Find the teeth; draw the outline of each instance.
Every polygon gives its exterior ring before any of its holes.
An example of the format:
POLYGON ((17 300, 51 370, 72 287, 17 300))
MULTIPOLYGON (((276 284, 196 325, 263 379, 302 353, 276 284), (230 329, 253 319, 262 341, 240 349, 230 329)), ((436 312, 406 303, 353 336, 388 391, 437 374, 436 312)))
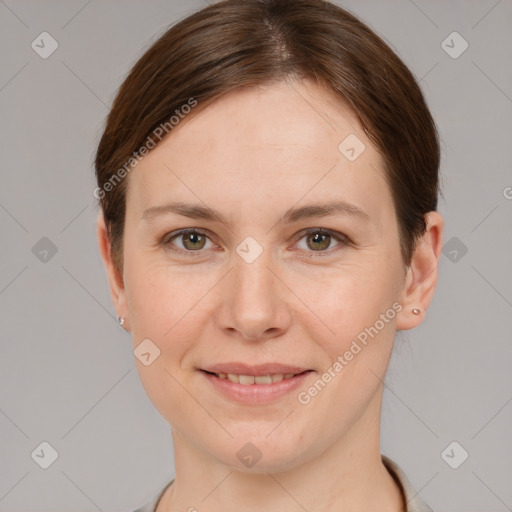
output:
POLYGON ((240 384, 249 385, 254 384, 255 382, 255 377, 253 376, 240 375, 238 376, 240 384))
POLYGON ((254 380, 256 384, 271 384, 272 382, 272 377, 269 375, 265 375, 267 376, 256 376, 254 379, 254 380))
POLYGON ((215 375, 222 379, 227 379, 235 383, 239 383, 244 385, 261 384, 269 384, 280 381, 290 379, 296 375, 292 373, 286 374, 269 374, 262 376, 256 376, 242 375, 227 373, 219 373, 215 375))

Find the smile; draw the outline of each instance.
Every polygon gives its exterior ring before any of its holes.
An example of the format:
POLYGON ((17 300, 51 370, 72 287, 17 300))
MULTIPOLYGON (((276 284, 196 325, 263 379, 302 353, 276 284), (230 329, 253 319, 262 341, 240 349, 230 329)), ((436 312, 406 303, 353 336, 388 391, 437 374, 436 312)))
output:
POLYGON ((232 382, 237 383, 244 385, 264 384, 266 385, 281 381, 286 380, 293 378, 296 374, 292 373, 282 374, 271 374, 260 376, 244 375, 228 373, 215 373, 216 376, 221 379, 227 379, 232 382))
POLYGON ((287 395, 303 384, 310 375, 316 373, 312 370, 306 370, 298 374, 290 373, 285 374, 279 373, 256 376, 252 375, 225 373, 221 372, 217 373, 201 370, 199 372, 207 381, 210 387, 214 393, 228 399, 231 402, 250 405, 271 403, 283 398, 287 395))

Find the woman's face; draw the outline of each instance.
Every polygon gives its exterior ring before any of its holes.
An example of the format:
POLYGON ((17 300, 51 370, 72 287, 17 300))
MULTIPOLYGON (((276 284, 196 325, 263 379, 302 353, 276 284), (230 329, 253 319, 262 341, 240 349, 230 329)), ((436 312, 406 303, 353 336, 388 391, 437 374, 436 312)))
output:
MULTIPOLYGON (((401 256, 397 221, 390 191, 384 177, 383 161, 353 115, 333 93, 306 81, 291 84, 283 83, 232 92, 181 122, 129 175, 124 246, 124 285, 117 303, 133 336, 134 348, 148 338, 161 353, 149 366, 136 359, 141 380, 150 399, 176 432, 197 449, 225 465, 251 470, 243 455, 262 456, 254 471, 290 468, 319 454, 363 423, 378 424, 383 380, 391 353, 405 285, 405 269, 401 256), (249 367, 232 373, 255 373, 253 366, 277 364, 311 370, 291 383, 255 384, 255 389, 207 375, 203 370, 227 363, 242 363, 249 367), (223 219, 183 215, 161 208, 174 203, 215 211, 223 219), (339 207, 320 216, 305 207, 335 205, 339 207), (200 234, 177 235, 179 229, 196 228, 200 234), (269 397, 271 386, 281 392, 269 397)), ((287 373, 276 367, 270 374, 287 373)))

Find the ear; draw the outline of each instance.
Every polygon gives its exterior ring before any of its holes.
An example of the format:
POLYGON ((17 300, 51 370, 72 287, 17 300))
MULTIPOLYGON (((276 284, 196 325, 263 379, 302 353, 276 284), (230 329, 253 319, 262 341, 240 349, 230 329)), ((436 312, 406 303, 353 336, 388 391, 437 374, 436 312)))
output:
POLYGON ((115 267, 112 259, 111 246, 102 210, 100 210, 97 220, 97 231, 98 243, 102 259, 104 263, 107 274, 112 302, 119 316, 125 319, 123 326, 128 332, 130 330, 129 325, 128 311, 126 299, 126 295, 124 286, 123 277, 115 267))
POLYGON ((443 220, 440 214, 434 210, 425 215, 426 225, 426 231, 418 241, 409 267, 407 272, 400 302, 403 307, 398 316, 396 326, 398 330, 406 330, 416 327, 424 320, 426 312, 434 293, 437 282, 439 260, 442 248, 443 226, 443 220), (412 309, 418 309, 420 314, 414 314, 412 309))

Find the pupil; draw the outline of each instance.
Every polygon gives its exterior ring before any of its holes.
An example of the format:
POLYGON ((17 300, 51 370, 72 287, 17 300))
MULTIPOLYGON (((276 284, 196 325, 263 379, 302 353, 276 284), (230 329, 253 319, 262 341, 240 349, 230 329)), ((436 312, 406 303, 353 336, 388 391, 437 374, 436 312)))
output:
MULTIPOLYGON (((189 245, 199 245, 199 248, 201 248, 201 241, 202 235, 195 233, 189 233, 187 236, 189 237, 185 239, 185 243, 186 247, 188 242, 189 245)), ((191 247, 194 248, 198 248, 196 247, 191 247)))
POLYGON ((330 244, 327 240, 327 245, 325 241, 330 235, 316 233, 313 236, 314 241, 316 246, 316 249, 320 248, 324 248, 330 244))

